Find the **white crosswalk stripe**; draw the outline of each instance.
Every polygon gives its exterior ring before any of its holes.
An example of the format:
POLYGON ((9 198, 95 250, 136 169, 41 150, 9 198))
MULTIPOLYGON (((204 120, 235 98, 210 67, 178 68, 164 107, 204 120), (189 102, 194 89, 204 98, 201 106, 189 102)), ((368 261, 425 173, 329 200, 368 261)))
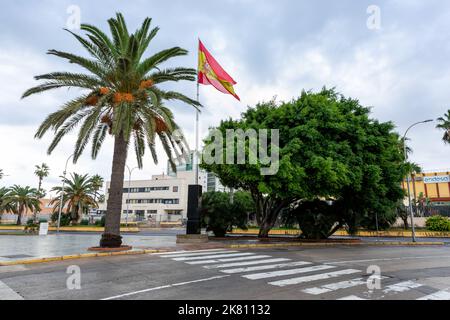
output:
MULTIPOLYGON (((366 285, 368 280, 364 278, 357 278, 355 279, 347 280, 334 283, 326 284, 324 286, 308 288, 300 291, 313 295, 317 295, 335 291, 339 291, 338 290, 351 288, 359 286, 366 285)), ((388 277, 374 277, 370 279, 378 279, 382 280, 388 277)))
MULTIPOLYGON (((252 261, 240 262, 222 264, 206 266, 204 266, 204 268, 209 269, 216 269, 223 268, 236 267, 254 265, 268 263, 282 262, 287 261, 291 261, 291 259, 283 258, 274 258, 272 259, 268 259, 252 261)), ((267 258, 271 256, 253 256, 256 257, 262 257, 267 258)))
POLYGON ((416 300, 450 300, 450 292, 447 290, 442 290, 432 294, 422 297, 416 300))
POLYGON ((172 258, 172 260, 177 261, 190 261, 195 260, 210 259, 223 258, 232 257, 245 256, 256 255, 253 253, 232 253, 230 254, 221 254, 204 256, 188 257, 172 258))
POLYGON ((235 273, 240 273, 256 271, 272 269, 279 269, 287 267, 292 267, 297 266, 308 265, 312 264, 311 262, 299 261, 295 262, 276 264, 272 264, 259 266, 247 267, 230 269, 220 270, 221 272, 230 274, 235 273))
POLYGON ((218 254, 234 253, 238 253, 238 251, 231 251, 224 250, 220 251, 212 252, 186 253, 172 254, 167 256, 163 256, 163 257, 170 258, 187 257, 190 257, 199 256, 199 257, 207 255, 218 254))
POLYGON ((391 292, 396 293, 405 292, 415 288, 421 287, 422 285, 413 281, 406 281, 402 282, 387 286, 384 290, 383 288, 383 293, 389 293, 391 292))
POLYGON ((291 275, 311 272, 324 270, 328 269, 335 268, 334 266, 323 265, 319 265, 317 266, 313 266, 309 267, 292 269, 286 270, 269 272, 244 275, 242 277, 252 280, 256 280, 274 277, 291 275))
POLYGON ((168 252, 163 252, 153 253, 152 255, 168 256, 183 253, 199 253, 208 252, 213 253, 216 251, 224 251, 223 247, 219 249, 212 249, 194 250, 183 250, 168 252))
POLYGON ((361 270, 351 269, 346 269, 344 270, 336 271, 334 272, 324 273, 313 275, 294 278, 269 282, 270 285, 273 285, 282 287, 286 286, 314 281, 332 278, 356 273, 361 272, 361 270))
POLYGON ((193 265, 204 264, 210 264, 224 262, 240 261, 253 260, 263 258, 269 258, 272 256, 264 255, 255 255, 253 256, 248 256, 233 258, 228 258, 214 259, 197 261, 187 262, 185 263, 193 265))
POLYGON ((351 296, 347 296, 342 298, 336 299, 339 300, 366 300, 366 299, 358 297, 359 296, 353 295, 349 295, 351 296))

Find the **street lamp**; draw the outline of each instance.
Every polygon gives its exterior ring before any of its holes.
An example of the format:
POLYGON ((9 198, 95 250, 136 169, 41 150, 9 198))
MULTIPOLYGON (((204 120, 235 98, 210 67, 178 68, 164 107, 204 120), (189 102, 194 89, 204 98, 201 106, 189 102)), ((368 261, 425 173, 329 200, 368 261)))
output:
POLYGON ((66 162, 65 167, 63 174, 63 180, 61 192, 59 210, 58 214, 57 229, 57 233, 61 232, 60 231, 60 223, 62 211, 63 203, 63 197, 64 193, 65 181, 68 163, 70 159, 71 158, 75 155, 73 154, 72 154, 67 158, 66 162))
POLYGON ((130 170, 129 166, 127 164, 126 167, 128 171, 129 175, 128 184, 128 192, 127 199, 126 214, 125 223, 127 227, 128 225, 128 219, 129 209, 130 191, 131 179, 131 175, 133 171, 134 170, 139 168, 137 167, 135 167, 130 170))
MULTIPOLYGON (((411 200, 410 185, 410 174, 408 171, 407 178, 407 185, 408 201, 410 213, 410 217, 412 230, 412 241, 416 243, 415 230, 414 222, 413 209, 411 200)), ((407 163, 408 159, 406 142, 406 138, 408 133, 413 127, 417 125, 427 123, 435 121, 431 119, 428 120, 422 121, 412 124, 406 131, 403 137, 404 153, 405 160, 405 164, 407 163)))

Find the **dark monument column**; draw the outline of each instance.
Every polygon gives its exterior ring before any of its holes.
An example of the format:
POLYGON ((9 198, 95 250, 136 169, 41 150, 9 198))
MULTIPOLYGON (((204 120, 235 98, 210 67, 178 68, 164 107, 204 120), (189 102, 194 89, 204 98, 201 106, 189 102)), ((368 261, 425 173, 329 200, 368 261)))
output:
POLYGON ((187 215, 187 224, 186 235, 197 235, 201 234, 200 214, 202 193, 202 185, 188 185, 188 192, 187 215))

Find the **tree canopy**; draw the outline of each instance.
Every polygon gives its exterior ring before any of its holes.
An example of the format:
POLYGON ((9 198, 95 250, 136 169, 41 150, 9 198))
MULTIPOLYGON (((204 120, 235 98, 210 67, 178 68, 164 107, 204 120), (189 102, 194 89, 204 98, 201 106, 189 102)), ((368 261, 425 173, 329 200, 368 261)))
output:
MULTIPOLYGON (((273 175, 261 175, 259 170, 263 163, 251 164, 248 161, 244 164, 201 164, 204 169, 216 173, 224 185, 250 191, 257 207, 257 221, 260 226, 260 237, 266 237, 282 211, 301 215, 305 213, 304 206, 306 202, 329 201, 334 207, 334 223, 327 223, 330 229, 337 224, 352 229, 359 225, 369 224, 375 212, 382 221, 386 212, 394 211, 397 201, 404 195, 400 186, 405 173, 405 167, 399 135, 393 132, 394 126, 391 122, 383 123, 370 118, 370 109, 359 104, 358 100, 347 98, 333 90, 324 89, 317 93, 303 92, 299 98, 277 104, 275 101, 262 102, 244 112, 240 120, 223 120, 217 129, 225 134, 227 129, 279 129, 279 171, 273 175)), ((317 214, 322 210, 309 210, 313 207, 320 208, 324 206, 309 206, 308 211, 317 214)), ((205 145, 211 144, 213 140, 207 139, 205 145)), ((246 150, 248 156, 250 150, 248 142, 246 150)), ((227 150, 224 145, 223 153, 225 158, 227 150)))

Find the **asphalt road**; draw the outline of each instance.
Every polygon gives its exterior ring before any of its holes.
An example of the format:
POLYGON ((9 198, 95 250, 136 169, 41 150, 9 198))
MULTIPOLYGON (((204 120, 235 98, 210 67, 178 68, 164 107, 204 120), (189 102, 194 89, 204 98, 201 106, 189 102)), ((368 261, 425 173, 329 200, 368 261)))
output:
POLYGON ((189 299, 199 300, 220 299, 323 299, 327 300, 346 299, 362 299, 415 300, 420 298, 441 299, 450 299, 450 246, 424 247, 401 247, 339 246, 341 247, 236 250, 224 249, 219 251, 187 252, 175 254, 140 255, 76 260, 24 266, 0 267, 0 298, 9 299, 189 299), (81 288, 77 289, 77 271, 79 267, 81 288), (382 274, 373 274, 378 268, 382 274), (378 287, 376 279, 381 279, 378 287))

